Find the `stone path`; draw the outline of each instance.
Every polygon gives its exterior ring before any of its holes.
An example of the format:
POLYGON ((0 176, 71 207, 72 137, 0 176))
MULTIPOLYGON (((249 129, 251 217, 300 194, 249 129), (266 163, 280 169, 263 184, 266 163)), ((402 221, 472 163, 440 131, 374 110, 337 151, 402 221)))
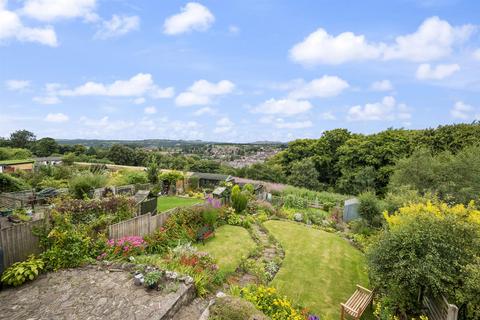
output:
POLYGON ((201 316, 205 309, 207 308, 209 301, 208 299, 197 298, 193 301, 187 306, 181 309, 173 318, 173 320, 198 320, 201 316))
POLYGON ((0 291, 0 319, 19 320, 27 319, 32 320, 80 319, 84 320, 109 319, 135 319, 139 320, 148 319, 170 319, 176 308, 182 303, 188 303, 187 295, 193 295, 194 289, 191 285, 187 286, 179 282, 177 292, 165 293, 154 290, 147 290, 143 287, 134 286, 131 273, 125 271, 111 272, 91 266, 82 268, 63 270, 53 273, 44 274, 34 281, 17 288, 12 288, 0 291))

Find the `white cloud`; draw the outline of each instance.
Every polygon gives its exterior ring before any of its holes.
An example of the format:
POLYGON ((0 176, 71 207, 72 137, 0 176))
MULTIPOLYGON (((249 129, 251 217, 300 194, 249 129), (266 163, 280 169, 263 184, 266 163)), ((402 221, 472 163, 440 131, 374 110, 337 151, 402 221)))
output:
POLYGON ((313 126, 313 123, 309 120, 305 121, 287 122, 286 122, 282 119, 277 119, 277 121, 275 123, 275 127, 281 129, 301 129, 308 128, 313 126))
POLYGON ((293 61, 306 65, 329 64, 339 64, 351 61, 358 61, 378 58, 381 54, 381 50, 377 45, 367 43, 364 35, 356 35, 351 32, 345 32, 335 36, 328 34, 326 30, 320 28, 309 35, 301 42, 295 45, 290 51, 290 56, 293 61))
POLYGON ((181 106, 204 105, 211 103, 212 98, 215 96, 225 95, 230 93, 234 90, 235 86, 233 83, 227 80, 222 80, 217 83, 212 83, 206 80, 198 80, 184 92, 180 93, 175 100, 176 105, 181 106))
POLYGON ((347 121, 383 121, 404 120, 410 119, 411 115, 408 108, 405 104, 398 104, 395 99, 391 96, 386 96, 380 102, 372 103, 368 103, 363 106, 359 105, 351 107, 348 111, 347 116, 347 121))
POLYGON ((302 113, 309 111, 313 107, 309 101, 303 100, 282 99, 278 100, 274 99, 269 99, 263 103, 253 109, 252 112, 257 113, 276 115, 275 114, 281 115, 290 116, 302 113))
POLYGON ((30 81, 26 80, 8 80, 4 82, 8 90, 13 91, 23 90, 29 87, 30 85, 30 81))
POLYGON ((146 99, 142 97, 140 97, 133 100, 134 105, 135 104, 138 105, 142 104, 146 102, 146 99))
POLYGON ((440 64, 433 67, 429 64, 420 64, 416 72, 417 79, 424 80, 432 79, 435 80, 440 80, 448 77, 452 75, 456 72, 460 70, 460 66, 457 64, 440 64))
POLYGON ((234 126, 234 124, 228 117, 224 117, 216 121, 216 127, 213 132, 218 134, 219 133, 224 133, 228 132, 232 130, 234 126))
POLYGON ((70 118, 66 115, 62 113, 50 113, 45 117, 45 121, 50 122, 56 123, 60 123, 67 122, 69 119, 70 118))
POLYGON ((181 13, 172 16, 166 19, 164 23, 164 33, 170 35, 175 35, 187 32, 196 31, 204 31, 208 30, 215 20, 214 15, 210 12, 208 8, 198 3, 194 2, 188 2, 185 7, 181 8, 181 13))
POLYGON ((122 97, 141 97, 146 94, 150 94, 154 98, 165 98, 172 97, 174 93, 174 89, 171 87, 164 89, 160 88, 154 84, 153 78, 151 74, 140 73, 127 80, 117 80, 110 84, 106 84, 95 82, 88 82, 82 85, 72 89, 66 89, 60 90, 56 93, 61 96, 99 96, 122 97))
POLYGON ((448 22, 437 17, 432 17, 425 20, 414 33, 398 36, 392 44, 367 42, 365 35, 357 35, 351 32, 345 32, 335 36, 329 34, 322 28, 318 29, 309 35, 301 42, 293 46, 290 52, 290 56, 293 61, 304 65, 311 66, 321 64, 339 64, 351 61, 356 61, 380 59, 386 60, 401 59, 410 61, 421 62, 439 59, 450 55, 455 45, 461 43, 470 38, 476 27, 472 25, 452 26, 448 22))
POLYGON ((218 112, 214 109, 209 107, 203 107, 193 113, 194 116, 210 115, 214 115, 218 112))
POLYGON ((473 54, 474 59, 479 60, 480 62, 480 48, 478 49, 476 49, 473 54))
POLYGON ((139 29, 140 22, 140 18, 137 16, 125 16, 113 15, 111 20, 107 20, 103 21, 99 29, 95 35, 95 38, 104 39, 121 36, 126 34, 132 31, 135 31, 139 29))
POLYGON ((297 88, 290 92, 289 98, 294 99, 322 98, 336 96, 349 87, 349 84, 344 80, 336 76, 331 76, 325 75, 321 78, 315 79, 307 83, 303 83, 297 87, 297 88))
POLYGON ((420 26, 416 32, 406 35, 397 37, 394 44, 386 48, 384 55, 384 59, 388 60, 393 59, 403 59, 417 62, 435 60, 448 56, 452 51, 453 46, 466 40, 471 36, 475 29, 474 25, 464 25, 456 27, 452 26, 448 22, 437 17, 432 17, 425 20, 420 26))
POLYGON ((135 123, 133 122, 118 120, 111 121, 109 117, 107 116, 100 119, 92 119, 84 116, 80 118, 80 123, 87 127, 88 127, 95 131, 90 133, 97 135, 100 133, 106 133, 114 131, 119 131, 134 127, 135 123))
POLYGON ((474 114, 476 110, 472 105, 465 104, 464 102, 458 100, 450 111, 450 113, 453 118, 465 120, 472 119, 479 120, 480 118, 480 113, 474 114))
POLYGON ((50 22, 56 20, 62 19, 83 18, 88 21, 95 20, 97 16, 95 15, 96 4, 96 0, 26 0, 24 6, 21 10, 21 13, 31 18, 41 21, 50 22))
POLYGON ((44 91, 44 95, 42 96, 37 96, 32 99, 34 102, 42 104, 49 105, 57 104, 61 102, 57 95, 57 90, 61 89, 61 85, 57 83, 46 83, 44 91))
POLYGON ((370 87, 371 90, 376 91, 380 91, 378 92, 385 91, 390 91, 394 89, 392 83, 388 80, 380 80, 382 81, 377 81, 372 83, 370 87))
POLYGON ((240 28, 238 26, 234 25, 230 25, 228 29, 231 34, 235 35, 240 33, 240 28))
POLYGON ((32 28, 24 26, 17 14, 11 11, 0 8, 0 42, 12 39, 22 42, 34 42, 54 47, 58 45, 56 34, 54 30, 51 26, 47 26, 40 28, 32 28))
POLYGON ((155 114, 157 111, 156 107, 152 106, 151 106, 144 108, 144 113, 147 114, 155 114))
POLYGON ((336 116, 330 111, 326 111, 328 112, 324 112, 320 114, 320 118, 323 120, 336 120, 336 116))
POLYGON ((172 98, 175 94, 175 90, 173 87, 161 88, 157 86, 155 86, 151 89, 150 93, 150 96, 155 99, 172 98))

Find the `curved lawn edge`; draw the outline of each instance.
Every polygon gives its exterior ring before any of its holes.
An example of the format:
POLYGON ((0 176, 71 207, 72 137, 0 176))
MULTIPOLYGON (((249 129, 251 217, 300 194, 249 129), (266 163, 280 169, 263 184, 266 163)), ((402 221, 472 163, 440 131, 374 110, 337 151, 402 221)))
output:
POLYGON ((344 239, 337 235, 313 228, 294 222, 271 220, 263 224, 269 231, 281 244, 285 252, 285 257, 279 271, 271 284, 278 289, 280 293, 285 295, 297 303, 309 308, 313 312, 320 315, 322 319, 332 319, 339 318, 340 303, 346 301, 355 290, 356 284, 368 286, 368 279, 364 255, 352 246, 344 239))

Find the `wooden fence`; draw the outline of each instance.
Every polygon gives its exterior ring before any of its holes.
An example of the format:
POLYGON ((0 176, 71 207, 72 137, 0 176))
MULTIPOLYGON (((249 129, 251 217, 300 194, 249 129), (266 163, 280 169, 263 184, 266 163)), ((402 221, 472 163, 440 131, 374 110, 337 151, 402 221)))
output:
POLYGON ((38 227, 42 225, 44 221, 42 219, 28 223, 24 223, 6 228, 0 230, 0 246, 4 252, 4 267, 6 268, 16 262, 25 260, 30 254, 37 254, 42 252, 38 238, 33 234, 32 230, 34 227, 38 227))
POLYGON ((166 221, 177 209, 174 209, 155 215, 150 214, 152 213, 145 214, 128 220, 122 221, 116 224, 110 225, 108 228, 108 234, 110 239, 118 239, 127 236, 144 236, 148 234, 152 233, 163 225, 166 221))
POLYGON ((424 306, 428 309, 428 313, 429 319, 436 320, 457 320, 458 316, 458 307, 455 305, 450 303, 443 297, 436 299, 425 295, 423 301, 424 306))

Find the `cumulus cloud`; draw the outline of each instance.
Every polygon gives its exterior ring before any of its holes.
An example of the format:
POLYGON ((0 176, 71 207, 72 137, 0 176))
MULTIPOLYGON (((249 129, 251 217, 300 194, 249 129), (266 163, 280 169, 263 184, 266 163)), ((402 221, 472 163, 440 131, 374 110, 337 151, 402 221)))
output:
POLYGON ((209 107, 203 107, 193 113, 194 116, 212 115, 214 115, 218 112, 214 109, 209 107))
POLYGON ((389 80, 380 80, 382 81, 377 81, 372 83, 370 87, 371 90, 376 91, 382 92, 383 91, 390 91, 394 89, 393 85, 392 84, 389 80))
POLYGON ((224 117, 216 121, 216 126, 213 132, 218 134, 220 133, 224 133, 228 132, 232 130, 234 126, 234 124, 228 117, 224 117))
POLYGON ((107 20, 103 21, 99 29, 95 35, 95 38, 100 39, 104 39, 121 36, 133 31, 139 30, 140 18, 137 16, 125 16, 113 15, 111 20, 107 20))
POLYGON ((411 115, 408 108, 405 104, 398 104, 395 99, 391 96, 386 96, 380 102, 372 103, 368 103, 363 106, 359 105, 353 106, 348 110, 347 117, 347 121, 384 121, 403 120, 407 120, 411 118, 411 115))
POLYGON ((319 28, 308 36, 301 42, 295 45, 290 51, 290 56, 293 61, 306 65, 329 64, 335 65, 344 63, 350 61, 358 61, 378 58, 381 54, 381 49, 378 45, 368 43, 363 35, 356 35, 351 32, 345 32, 335 36, 328 34, 326 30, 319 28))
POLYGON ((272 98, 252 109, 252 113, 257 113, 275 115, 279 115, 290 116, 295 115, 309 111, 313 107, 309 101, 305 100, 281 99, 277 100, 272 98))
POLYGON ((196 2, 188 2, 185 7, 181 8, 181 12, 166 19, 164 23, 164 33, 168 35, 175 35, 188 32, 195 31, 204 31, 208 30, 215 20, 215 18, 208 8, 196 2))
POLYGON ((20 11, 22 14, 37 20, 47 22, 51 22, 55 20, 78 18, 83 18, 88 21, 96 20, 97 16, 95 12, 96 8, 96 0, 26 0, 23 7, 20 11))
POLYGON ((52 26, 48 26, 37 28, 26 27, 15 12, 9 11, 0 7, 0 42, 4 42, 10 40, 16 40, 22 42, 32 42, 54 47, 58 45, 56 34, 52 26))
POLYGON ((181 93, 176 97, 175 102, 177 106, 182 106, 205 105, 210 104, 214 96, 218 96, 225 95, 230 93, 234 91, 235 85, 230 81, 226 80, 222 80, 217 83, 213 83, 203 79, 195 82, 186 91, 181 93))
POLYGON ((142 97, 140 97, 133 100, 134 105, 135 104, 138 105, 142 104, 146 102, 146 99, 142 97))
POLYGON ((420 26, 416 32, 406 35, 397 37, 394 44, 387 47, 384 54, 385 60, 394 59, 402 59, 419 62, 439 59, 448 56, 452 51, 453 46, 466 40, 471 36, 475 29, 475 26, 469 24, 455 27, 449 24, 448 22, 437 17, 432 17, 425 20, 420 26))
POLYGON ((336 120, 336 116, 330 111, 326 111, 328 112, 324 112, 320 114, 320 118, 323 120, 336 120))
POLYGON ((57 91, 57 95, 62 96, 99 96, 122 97, 141 97, 144 95, 148 94, 153 98, 167 98, 172 97, 174 93, 174 89, 171 87, 163 89, 158 87, 154 82, 151 74, 140 73, 127 80, 117 80, 112 83, 107 84, 96 82, 88 82, 72 89, 64 89, 57 91))
POLYGON ((349 87, 349 84, 344 80, 336 76, 330 76, 326 75, 321 78, 315 79, 307 83, 299 83, 298 86, 289 93, 289 98, 294 99, 299 99, 320 98, 336 96, 349 87))
POLYGON ((335 36, 328 34, 326 30, 320 28, 309 35, 301 42, 293 46, 290 52, 290 56, 293 61, 307 66, 312 66, 322 64, 330 64, 334 65, 354 61, 381 59, 386 60, 399 59, 418 62, 424 62, 439 59, 450 55, 453 50, 454 46, 469 39, 476 27, 472 25, 452 26, 448 22, 437 17, 432 17, 425 20, 414 33, 398 36, 393 43, 379 43, 369 42, 364 35, 357 35, 351 32, 345 32, 335 36))
POLYGON ((417 68, 416 75, 417 79, 424 80, 430 80, 428 79, 436 80, 440 80, 448 77, 452 75, 456 72, 460 70, 460 66, 457 64, 440 64, 433 67, 429 64, 422 64, 417 68))
POLYGON ((157 113, 157 110, 155 106, 151 106, 144 108, 144 113, 147 114, 153 114, 157 113))
POLYGON ((61 85, 57 83, 47 83, 45 86, 43 95, 41 96, 37 96, 33 97, 33 101, 37 103, 48 105, 50 105, 57 104, 61 102, 57 95, 57 90, 61 89, 61 85))
POLYGON ((6 88, 11 91, 16 91, 23 90, 29 87, 30 85, 30 81, 26 80, 6 80, 5 83, 6 88))
POLYGON ((56 123, 60 123, 67 122, 69 119, 70 118, 66 115, 62 113, 50 113, 45 117, 45 121, 50 122, 56 123))
POLYGON ((475 120, 479 120, 480 118, 480 113, 475 113, 476 109, 471 105, 465 103, 461 101, 459 101, 455 103, 453 107, 450 111, 451 116, 454 118, 464 120, 468 120, 470 119, 475 120))
POLYGON ((303 121, 287 122, 282 119, 277 119, 277 120, 274 124, 276 128, 283 129, 301 129, 308 128, 313 126, 313 123, 309 120, 303 121))

